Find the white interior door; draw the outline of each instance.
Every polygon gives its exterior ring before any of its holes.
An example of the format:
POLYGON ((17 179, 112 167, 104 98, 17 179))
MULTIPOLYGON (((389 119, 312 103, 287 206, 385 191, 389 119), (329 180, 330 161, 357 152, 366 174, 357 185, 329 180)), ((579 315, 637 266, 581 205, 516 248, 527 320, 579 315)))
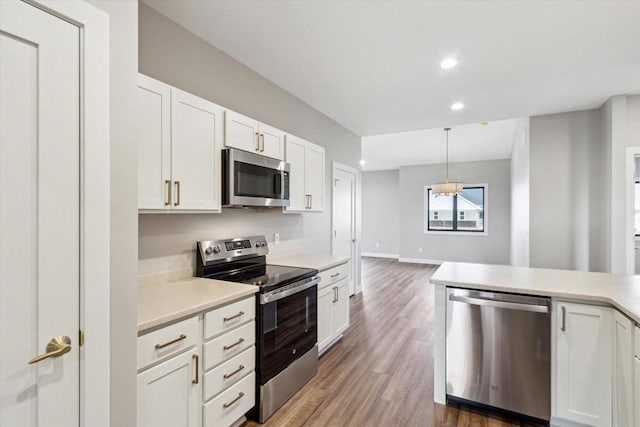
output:
POLYGON ((78 347, 79 315, 79 165, 80 155, 79 132, 80 36, 78 27, 25 3, 16 1, 0 1, 0 343, 0 426, 73 427, 79 424, 79 351, 78 347), (31 359, 46 352, 47 343, 55 336, 70 337, 70 347, 63 343, 56 346, 59 355, 29 365, 31 359))
POLYGON ((332 253, 341 256, 351 256, 350 271, 349 295, 353 295, 355 291, 356 271, 355 267, 356 249, 356 173, 345 169, 335 168, 333 179, 333 201, 332 222, 333 226, 332 247, 332 253))

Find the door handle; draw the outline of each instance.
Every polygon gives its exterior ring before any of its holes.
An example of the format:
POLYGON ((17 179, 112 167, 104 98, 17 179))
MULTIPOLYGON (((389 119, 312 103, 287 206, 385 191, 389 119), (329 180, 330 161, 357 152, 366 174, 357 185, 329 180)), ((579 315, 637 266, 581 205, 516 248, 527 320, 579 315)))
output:
POLYGON ((63 355, 71 351, 71 339, 67 336, 56 336, 50 340, 46 347, 46 353, 45 353, 34 358, 29 361, 28 364, 34 364, 49 358, 55 358, 63 355))
POLYGON ((175 181, 176 191, 176 201, 174 204, 174 206, 179 206, 180 204, 180 181, 175 181))

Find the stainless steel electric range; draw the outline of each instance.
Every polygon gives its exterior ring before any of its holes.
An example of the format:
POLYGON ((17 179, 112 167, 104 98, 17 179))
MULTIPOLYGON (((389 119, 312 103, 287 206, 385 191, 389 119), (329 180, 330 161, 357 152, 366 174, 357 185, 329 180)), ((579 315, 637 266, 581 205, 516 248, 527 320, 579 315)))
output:
POLYGON ((199 277, 252 284, 260 287, 256 300, 256 337, 257 405, 251 416, 261 423, 265 421, 300 388, 316 375, 318 366, 317 325, 317 286, 320 280, 317 270, 265 264, 268 246, 264 235, 216 241, 202 241, 197 243, 197 273, 199 277))

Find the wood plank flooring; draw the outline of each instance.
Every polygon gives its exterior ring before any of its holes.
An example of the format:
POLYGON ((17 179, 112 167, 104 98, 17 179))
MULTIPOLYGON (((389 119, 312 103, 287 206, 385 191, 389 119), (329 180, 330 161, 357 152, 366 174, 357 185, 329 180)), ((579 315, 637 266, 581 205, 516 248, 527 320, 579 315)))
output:
MULTIPOLYGON (((532 426, 534 425, 456 405, 438 405, 433 403, 433 372, 432 339, 433 293, 428 280, 437 267, 425 265, 400 263, 395 260, 363 258, 362 271, 363 293, 351 298, 351 324, 343 339, 321 358, 318 375, 272 416, 265 425, 270 427, 327 426, 368 426, 501 427, 532 426)), ((245 426, 257 426, 260 424, 249 422, 245 426)))

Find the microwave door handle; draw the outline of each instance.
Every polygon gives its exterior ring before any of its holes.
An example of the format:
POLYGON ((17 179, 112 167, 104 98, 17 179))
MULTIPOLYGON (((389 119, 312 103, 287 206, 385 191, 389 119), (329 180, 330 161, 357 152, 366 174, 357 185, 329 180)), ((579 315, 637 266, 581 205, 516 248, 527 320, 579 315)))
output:
POLYGON ((274 193, 281 196, 282 198, 282 178, 281 174, 277 174, 275 175, 274 186, 274 193))

